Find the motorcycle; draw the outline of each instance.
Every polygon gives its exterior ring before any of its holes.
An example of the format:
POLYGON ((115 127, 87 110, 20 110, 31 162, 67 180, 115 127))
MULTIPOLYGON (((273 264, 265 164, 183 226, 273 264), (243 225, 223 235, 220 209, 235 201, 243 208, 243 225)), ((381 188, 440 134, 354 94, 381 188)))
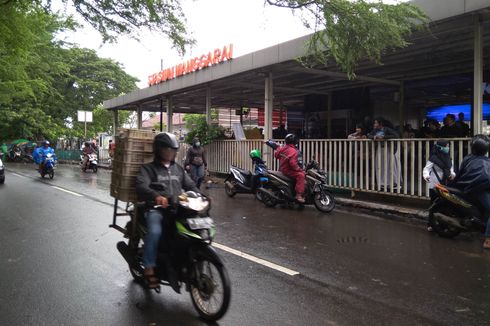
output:
POLYGON ((54 154, 50 153, 43 155, 43 160, 44 164, 42 170, 38 172, 40 172, 42 178, 44 178, 47 174, 51 180, 54 176, 55 164, 55 158, 54 154))
POLYGON ((261 196, 261 192, 256 191, 262 184, 267 183, 268 179, 266 176, 267 171, 267 167, 265 164, 265 162, 260 159, 254 159, 254 171, 253 175, 250 171, 244 170, 235 166, 231 165, 229 169, 230 171, 228 176, 225 180, 225 190, 226 194, 230 197, 234 197, 238 193, 243 193, 254 194, 258 200, 262 200, 261 196))
POLYGON ((98 169, 98 165, 97 156, 95 153, 90 153, 92 154, 86 154, 88 155, 88 159, 85 165, 84 162, 84 154, 80 155, 80 163, 83 172, 86 172, 87 169, 90 169, 94 172, 92 173, 97 173, 98 169))
POLYGON ((2 161, 3 157, 3 153, 0 153, 0 184, 4 184, 5 182, 5 168, 2 161))
POLYGON ((327 182, 326 173, 319 169, 319 164, 314 160, 307 164, 306 170, 305 187, 305 204, 298 204, 295 198, 295 179, 287 177, 282 173, 278 171, 269 171, 266 175, 269 181, 257 190, 261 193, 262 201, 267 207, 274 207, 278 204, 282 204, 289 207, 294 207, 295 203, 301 207, 304 205, 309 205, 313 204, 319 211, 326 213, 331 212, 336 206, 334 195, 327 189, 327 182))
POLYGON ((21 162, 23 161, 22 154, 22 150, 18 147, 14 147, 16 148, 12 148, 9 153, 9 160, 13 162, 21 162))
POLYGON ((454 188, 445 186, 438 184, 435 189, 436 197, 433 203, 429 209, 429 217, 433 230, 440 236, 446 238, 451 238, 455 237, 462 232, 476 231, 485 232, 486 221, 483 215, 482 209, 468 198, 464 194, 461 190, 454 188))
MULTIPOLYGON (((161 285, 171 286, 178 294, 182 285, 190 294, 194 307, 202 318, 208 321, 215 321, 221 318, 227 311, 231 297, 231 287, 229 277, 223 262, 211 245, 215 234, 215 228, 213 220, 209 217, 210 203, 207 198, 194 192, 189 191, 170 201, 170 206, 165 211, 165 235, 161 237, 155 271, 156 275, 161 281, 161 285)), ((123 229, 116 224, 116 217, 122 214, 115 212, 112 227, 124 233, 128 239, 128 243, 122 241, 117 244, 117 248, 128 264, 131 275, 139 283, 144 284, 143 249, 144 245, 143 240, 147 230, 144 215, 144 211, 150 207, 146 204, 127 205, 126 211, 131 219, 123 229)), ((149 206, 154 209, 164 209, 159 206, 149 206)), ((158 189, 158 185, 152 184, 152 189, 158 189)), ((154 290, 160 293, 160 286, 154 290)), ((117 198, 115 204, 117 208, 117 198)))

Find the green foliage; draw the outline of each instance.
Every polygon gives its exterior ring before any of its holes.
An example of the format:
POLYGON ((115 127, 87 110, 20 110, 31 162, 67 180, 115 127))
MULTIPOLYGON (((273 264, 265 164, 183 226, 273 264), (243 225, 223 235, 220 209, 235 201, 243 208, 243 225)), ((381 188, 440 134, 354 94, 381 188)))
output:
MULTIPOLYGON (((0 3, 0 139, 8 139, 31 136, 37 139, 48 138, 52 140, 62 136, 69 137, 83 137, 83 124, 76 123, 76 110, 94 110, 94 123, 88 125, 89 134, 95 135, 97 132, 110 131, 112 124, 112 114, 99 107, 103 100, 121 95, 136 88, 136 79, 126 74, 120 64, 109 59, 99 58, 93 50, 74 48, 66 48, 65 44, 55 41, 55 34, 66 28, 73 28, 73 22, 48 13, 29 2, 13 1, 0 3), (73 123, 73 128, 68 127, 73 123)), ((118 116, 121 124, 129 120, 129 111, 118 116)))
MULTIPOLYGON (((61 0, 65 6, 73 6, 83 19, 94 28, 102 35, 104 42, 115 42, 120 35, 126 35, 133 38, 138 39, 140 31, 144 29, 164 35, 169 39, 180 54, 184 54, 186 46, 194 44, 195 41, 188 35, 185 25, 186 21, 181 6, 181 0, 61 0)), ((30 1, 33 6, 52 12, 52 0, 39 0, 29 1, 23 0, 22 3, 28 4, 30 1)))
POLYGON ((317 63, 327 64, 329 58, 333 57, 342 70, 346 72, 350 78, 355 78, 355 68, 361 60, 368 59, 380 64, 382 54, 393 49, 406 47, 408 44, 407 39, 414 29, 425 27, 429 19, 421 9, 409 3, 400 3, 395 5, 385 4, 380 1, 354 0, 318 0, 314 1, 300 0, 266 0, 271 5, 303 11, 306 15, 303 20, 306 27, 315 28, 315 33, 307 45, 306 58, 301 58, 302 62, 308 65, 313 65, 317 63), (316 23, 312 26, 311 21, 316 23))
POLYGON ((224 138, 224 131, 222 127, 217 125, 208 125, 206 121, 206 116, 202 114, 184 114, 184 120, 186 123, 186 129, 190 130, 185 137, 185 141, 190 144, 195 137, 199 138, 202 144, 206 145, 210 143, 216 139, 220 139, 224 138))

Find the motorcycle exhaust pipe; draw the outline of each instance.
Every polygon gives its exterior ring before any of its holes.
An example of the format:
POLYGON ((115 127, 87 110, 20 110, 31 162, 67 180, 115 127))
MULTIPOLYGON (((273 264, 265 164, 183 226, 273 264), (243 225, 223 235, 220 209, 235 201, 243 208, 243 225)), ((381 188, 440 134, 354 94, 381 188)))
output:
POLYGON ((434 213, 434 216, 435 218, 440 220, 451 225, 452 226, 462 229, 467 229, 462 225, 461 225, 458 219, 450 217, 444 214, 440 213, 434 213))
POLYGON ((132 261, 131 256, 129 253, 129 248, 127 244, 123 241, 121 241, 117 243, 117 248, 120 253, 126 261, 128 264, 132 264, 132 261))

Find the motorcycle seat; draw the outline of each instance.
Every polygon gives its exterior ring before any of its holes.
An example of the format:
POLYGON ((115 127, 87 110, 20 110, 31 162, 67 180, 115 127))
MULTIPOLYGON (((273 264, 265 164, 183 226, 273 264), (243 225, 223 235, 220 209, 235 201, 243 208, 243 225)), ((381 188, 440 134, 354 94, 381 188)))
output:
POLYGON ((239 168, 240 167, 233 166, 233 168, 240 172, 242 174, 246 176, 251 176, 252 173, 250 171, 239 168))
POLYGON ((295 184, 294 183, 296 182, 295 179, 289 177, 283 174, 282 172, 278 171, 272 171, 268 172, 283 180, 289 183, 295 184))

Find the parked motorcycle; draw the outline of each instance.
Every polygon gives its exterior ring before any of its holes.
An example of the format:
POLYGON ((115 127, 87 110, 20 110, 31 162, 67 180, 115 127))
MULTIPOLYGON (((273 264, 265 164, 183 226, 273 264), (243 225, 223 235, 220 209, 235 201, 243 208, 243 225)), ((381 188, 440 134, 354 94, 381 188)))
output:
MULTIPOLYGON (((182 284, 190 294, 194 307, 202 318, 209 321, 219 320, 227 311, 231 297, 231 286, 227 271, 221 259, 211 245, 215 234, 215 228, 213 220, 209 217, 210 203, 207 198, 191 191, 180 195, 177 199, 171 200, 169 208, 165 209, 165 234, 161 238, 155 271, 161 281, 161 285, 169 285, 179 294, 182 284)), ((141 204, 125 209, 131 218, 124 229, 116 225, 116 216, 122 215, 114 213, 114 221, 111 226, 123 232, 128 239, 128 243, 122 241, 117 244, 117 248, 128 264, 131 275, 138 282, 144 284, 143 247, 143 239, 147 231, 145 220, 143 215, 148 206, 141 204)), ((157 206, 149 206, 155 209, 164 209, 157 206)), ((153 183, 151 188, 158 189, 153 183)), ((155 291, 160 292, 159 286, 155 291)))
POLYGON ((243 193, 254 194, 257 199, 261 200, 261 193, 256 190, 264 183, 267 183, 268 179, 266 176, 267 171, 267 167, 265 163, 262 159, 258 158, 252 158, 254 165, 254 173, 251 173, 250 171, 242 169, 232 165, 229 167, 230 171, 228 176, 225 180, 225 190, 226 194, 230 197, 234 197, 238 193, 243 193))
POLYGON ((98 169, 98 167, 97 154, 93 153, 89 154, 86 155, 88 155, 88 159, 85 165, 84 162, 84 154, 80 155, 81 162, 80 163, 81 167, 83 172, 86 172, 87 169, 89 169, 93 171, 93 173, 97 173, 98 169))
MULTIPOLYGON (((314 160, 306 165, 305 191, 304 195, 305 199, 304 205, 309 205, 313 204, 319 211, 327 213, 332 211, 336 205, 334 196, 327 188, 327 184, 326 173, 319 169, 319 164, 314 160)), ((266 175, 269 181, 257 190, 261 193, 262 202, 268 207, 273 207, 278 204, 282 204, 293 208, 295 205, 304 206, 296 201, 295 196, 295 179, 287 177, 282 173, 278 171, 268 171, 266 175)))
POLYGON ((482 208, 478 207, 469 197, 468 199, 461 190, 454 188, 445 186, 438 184, 434 190, 437 196, 429 209, 429 217, 432 222, 432 229, 440 236, 446 238, 453 238, 462 232, 475 231, 485 232, 486 221, 482 213, 482 208))
POLYGON ((10 151, 9 152, 9 160, 13 162, 21 162, 23 161, 22 154, 22 150, 18 147, 12 147, 10 151))
POLYGON ((4 184, 5 182, 5 168, 2 161, 3 157, 3 153, 0 152, 0 184, 4 184))
POLYGON ((54 172, 56 163, 54 154, 50 153, 49 153, 45 155, 43 155, 43 160, 44 164, 42 170, 38 172, 40 172, 42 178, 44 178, 47 174, 51 180, 54 176, 54 172))

